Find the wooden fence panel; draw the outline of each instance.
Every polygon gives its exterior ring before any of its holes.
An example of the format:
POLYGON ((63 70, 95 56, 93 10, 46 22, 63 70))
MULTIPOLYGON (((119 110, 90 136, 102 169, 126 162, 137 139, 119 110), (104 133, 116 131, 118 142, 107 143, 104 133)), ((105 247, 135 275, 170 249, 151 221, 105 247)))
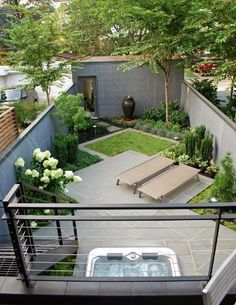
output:
POLYGON ((2 151, 18 137, 19 133, 18 124, 17 125, 16 115, 14 107, 4 107, 0 108, 0 152, 2 151))

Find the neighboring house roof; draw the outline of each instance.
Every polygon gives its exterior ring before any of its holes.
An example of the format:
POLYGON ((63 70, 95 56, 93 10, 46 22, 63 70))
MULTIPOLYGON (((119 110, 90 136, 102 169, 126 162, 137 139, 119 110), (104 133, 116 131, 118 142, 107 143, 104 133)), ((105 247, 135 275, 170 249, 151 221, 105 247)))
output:
POLYGON ((87 57, 81 60, 81 62, 120 62, 127 61, 131 60, 131 58, 126 56, 90 56, 88 57, 87 57))
POLYGON ((61 53, 63 54, 59 54, 55 57, 59 58, 63 58, 69 60, 73 60, 78 61, 83 63, 88 62, 122 62, 130 60, 134 58, 129 56, 93 56, 81 57, 72 53, 61 53))

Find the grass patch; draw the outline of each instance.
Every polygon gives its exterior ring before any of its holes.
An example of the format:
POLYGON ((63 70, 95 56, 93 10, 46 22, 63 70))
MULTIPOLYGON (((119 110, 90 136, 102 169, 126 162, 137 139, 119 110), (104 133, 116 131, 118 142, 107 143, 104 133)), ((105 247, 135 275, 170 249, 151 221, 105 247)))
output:
POLYGON ((69 163, 64 166, 63 165, 63 170, 69 170, 76 171, 84 168, 99 162, 103 160, 103 159, 96 155, 92 155, 84 151, 80 150, 78 150, 77 160, 76 164, 69 164, 69 163))
POLYGON ((76 259, 74 255, 66 257, 64 260, 63 260, 50 267, 46 270, 40 273, 40 275, 55 276, 72 276, 73 274, 74 268, 76 261, 76 259))
POLYGON ((142 153, 149 156, 156 154, 156 153, 172 146, 173 142, 146 135, 133 131, 128 131, 115 135, 104 140, 97 141, 97 142, 86 145, 86 147, 111 157, 128 150, 131 150, 142 153))

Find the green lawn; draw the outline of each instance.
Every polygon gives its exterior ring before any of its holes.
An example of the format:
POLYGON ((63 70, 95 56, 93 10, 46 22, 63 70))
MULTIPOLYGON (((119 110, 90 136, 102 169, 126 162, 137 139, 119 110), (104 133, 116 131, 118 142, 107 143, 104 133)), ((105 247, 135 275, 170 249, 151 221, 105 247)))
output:
POLYGON ((166 140, 161 139, 133 131, 127 131, 99 141, 86 145, 86 147, 109 156, 114 156, 127 150, 131 150, 142 153, 149 156, 156 154, 156 153, 165 149, 173 145, 173 142, 166 140))

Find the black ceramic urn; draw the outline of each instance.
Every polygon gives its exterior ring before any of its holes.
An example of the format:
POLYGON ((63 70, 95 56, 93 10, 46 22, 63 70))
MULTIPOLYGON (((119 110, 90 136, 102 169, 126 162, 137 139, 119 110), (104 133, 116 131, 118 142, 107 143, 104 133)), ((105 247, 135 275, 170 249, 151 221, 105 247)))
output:
POLYGON ((125 96, 122 103, 122 106, 125 118, 127 118, 132 119, 135 108, 135 102, 133 97, 131 96, 125 96))

